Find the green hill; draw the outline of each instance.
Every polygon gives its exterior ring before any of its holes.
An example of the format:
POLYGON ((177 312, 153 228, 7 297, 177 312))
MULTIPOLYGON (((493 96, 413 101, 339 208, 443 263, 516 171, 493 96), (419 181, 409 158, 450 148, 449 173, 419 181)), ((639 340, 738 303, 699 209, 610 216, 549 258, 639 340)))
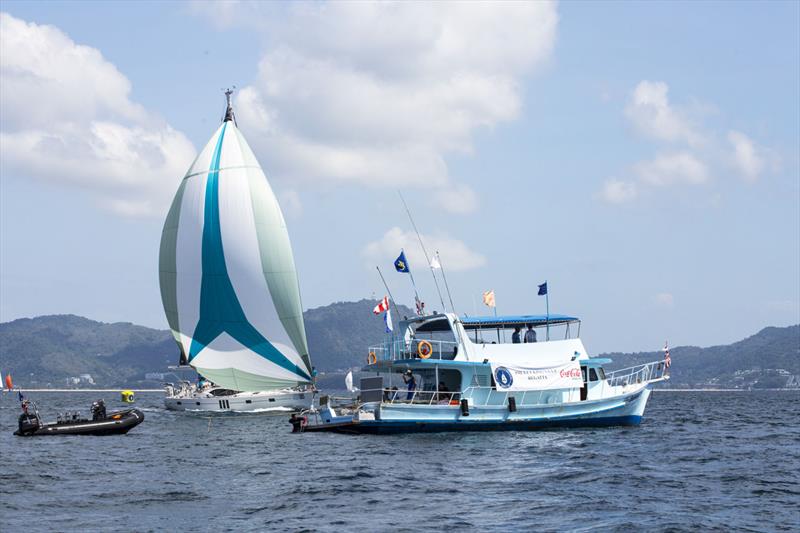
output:
MULTIPOLYGON (((24 387, 63 387, 88 373, 98 387, 125 387, 160 386, 160 380, 146 380, 144 374, 165 372, 167 366, 177 364, 178 350, 169 332, 125 323, 107 324, 72 315, 56 315, 20 319, 0 324, 0 371, 12 374, 15 384, 24 387)), ((671 387, 732 387, 747 388, 796 386, 800 381, 800 325, 780 328, 769 327, 750 337, 730 345, 702 348, 690 346, 671 348, 673 365, 671 387)), ((383 318, 372 314, 376 301, 366 299, 356 302, 338 302, 304 312, 310 350, 314 364, 321 372, 333 373, 364 364, 369 346, 381 341, 384 331, 383 318)), ((614 359, 614 367, 619 368, 661 358, 662 352, 644 352, 632 354, 613 353, 604 355, 614 359)), ((400 315, 411 316, 413 311, 400 305, 400 315)), ((85 379, 78 386, 88 386, 85 379)))
MULTIPOLYGON (((800 385, 800 325, 785 327, 767 327, 754 335, 729 345, 702 348, 693 346, 669 348, 672 361, 670 386, 687 387, 779 388, 800 385)), ((663 358, 663 352, 642 352, 633 354, 613 353, 602 355, 613 359, 616 369, 663 358)))

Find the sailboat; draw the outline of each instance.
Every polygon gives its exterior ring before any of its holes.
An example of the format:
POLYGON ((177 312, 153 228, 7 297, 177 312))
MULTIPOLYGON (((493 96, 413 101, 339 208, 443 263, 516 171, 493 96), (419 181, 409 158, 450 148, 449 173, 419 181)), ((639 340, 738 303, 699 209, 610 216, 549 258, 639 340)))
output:
POLYGON ((260 165, 237 125, 231 101, 232 91, 227 90, 227 109, 221 124, 185 174, 167 215, 162 234, 159 257, 159 276, 162 301, 171 332, 180 349, 181 363, 193 367, 201 378, 195 383, 168 384, 165 405, 168 409, 210 411, 301 410, 311 407, 314 388, 297 275, 286 224, 278 202, 260 165))

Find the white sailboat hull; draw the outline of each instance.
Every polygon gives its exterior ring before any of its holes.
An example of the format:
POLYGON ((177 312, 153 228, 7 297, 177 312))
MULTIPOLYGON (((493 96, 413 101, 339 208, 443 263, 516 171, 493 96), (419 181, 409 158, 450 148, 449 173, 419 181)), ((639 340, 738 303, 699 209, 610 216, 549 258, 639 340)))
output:
POLYGON ((207 392, 199 393, 195 392, 166 396, 164 401, 166 409, 177 411, 230 412, 266 412, 270 411, 281 412, 299 411, 311 408, 313 401, 313 393, 309 391, 281 390, 272 391, 244 392, 233 394, 214 396, 207 392))

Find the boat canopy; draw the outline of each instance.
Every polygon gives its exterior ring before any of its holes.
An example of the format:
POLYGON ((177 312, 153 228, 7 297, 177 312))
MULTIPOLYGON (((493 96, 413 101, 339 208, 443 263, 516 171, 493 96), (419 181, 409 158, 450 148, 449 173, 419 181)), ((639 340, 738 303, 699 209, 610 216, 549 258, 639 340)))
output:
POLYGON ((459 319, 466 330, 476 329, 499 328, 525 327, 529 325, 536 327, 548 325, 557 325, 575 323, 579 322, 579 318, 563 315, 552 314, 550 315, 524 315, 490 316, 466 317, 459 319))

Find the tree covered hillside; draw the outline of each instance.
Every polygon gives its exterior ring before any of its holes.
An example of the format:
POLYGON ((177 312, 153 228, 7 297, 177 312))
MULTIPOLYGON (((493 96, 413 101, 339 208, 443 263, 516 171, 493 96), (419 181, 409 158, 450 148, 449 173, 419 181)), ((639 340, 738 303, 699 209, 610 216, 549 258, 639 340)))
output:
MULTIPOLYGON (((0 324, 0 372, 12 374, 16 384, 23 387, 63 387, 83 374, 89 374, 98 387, 160 387, 160 380, 145 381, 145 373, 160 373, 178 362, 178 349, 169 331, 152 329, 128 323, 107 324, 72 315, 57 315, 20 319, 0 324)), ((800 325, 786 327, 769 327, 750 337, 730 345, 702 348, 690 346, 672 348, 672 379, 667 385, 682 387, 792 387, 800 385, 800 325)), ((335 372, 365 364, 369 346, 380 342, 384 334, 383 317, 372 314, 376 301, 366 299, 356 302, 339 302, 306 311, 304 316, 313 364, 322 372, 335 372)), ((632 354, 611 353, 615 369, 662 358, 663 352, 644 352, 632 354)), ((400 314, 410 316, 414 313, 406 307, 400 305, 400 314)), ((395 325, 401 317, 393 316, 395 325)), ((84 379, 79 386, 89 385, 84 379)))

